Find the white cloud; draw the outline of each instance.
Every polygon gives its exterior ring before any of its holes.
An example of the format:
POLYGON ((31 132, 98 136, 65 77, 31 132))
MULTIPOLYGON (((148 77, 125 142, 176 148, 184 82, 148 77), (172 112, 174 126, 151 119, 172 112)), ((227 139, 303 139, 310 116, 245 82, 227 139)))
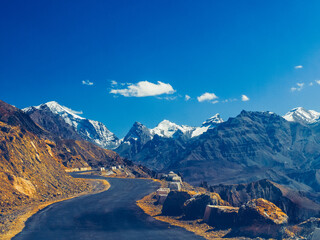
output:
POLYGON ((293 68, 297 69, 302 69, 304 67, 302 65, 298 65, 293 68))
POLYGON ((299 88, 303 88, 304 84, 305 83, 297 83, 297 85, 299 88))
POLYGON ((171 101, 177 99, 177 96, 168 96, 161 98, 169 101, 171 101))
POLYGON ((189 99, 192 98, 188 95, 185 95, 185 101, 191 100, 189 99))
POLYGON ((291 87, 290 91, 291 90, 293 92, 297 90, 297 88, 295 87, 291 87))
POLYGON ((251 99, 245 95, 241 95, 241 101, 248 101, 251 99))
POLYGON ((159 81, 155 84, 148 81, 141 81, 135 84, 127 83, 127 87, 123 89, 112 89, 111 88, 110 93, 114 94, 118 94, 127 97, 139 97, 156 96, 164 94, 173 94, 175 91, 171 85, 170 84, 159 81))
POLYGON ((311 82, 310 81, 309 86, 313 86, 314 84, 315 83, 311 82))
POLYGON ((197 100, 200 102, 206 101, 210 101, 219 98, 213 93, 209 93, 207 92, 201 95, 202 96, 197 97, 197 100))
POLYGON ((88 80, 82 80, 82 84, 85 85, 92 86, 93 84, 93 82, 91 82, 88 80))
POLYGON ((238 99, 234 98, 228 98, 230 99, 226 99, 221 102, 224 103, 225 103, 238 101, 238 99))
POLYGON ((211 102, 213 104, 219 103, 218 102, 220 101, 216 100, 211 102))
POLYGON ((118 84, 118 82, 114 80, 111 80, 111 85, 114 86, 118 84))
POLYGON ((315 80, 315 81, 319 86, 320 84, 320 80, 315 80))
POLYGON ((292 87, 291 86, 291 90, 292 92, 297 91, 301 91, 304 87, 305 83, 297 83, 296 86, 292 87))

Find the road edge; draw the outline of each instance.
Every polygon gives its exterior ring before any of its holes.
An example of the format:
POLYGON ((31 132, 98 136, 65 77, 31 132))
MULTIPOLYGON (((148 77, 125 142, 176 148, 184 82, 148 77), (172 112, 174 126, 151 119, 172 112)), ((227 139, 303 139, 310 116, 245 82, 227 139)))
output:
POLYGON ((86 191, 72 196, 67 198, 51 201, 34 206, 31 210, 26 213, 21 215, 14 220, 11 225, 11 228, 5 233, 0 233, 0 239, 5 240, 10 240, 20 233, 25 228, 25 224, 27 220, 41 210, 53 204, 82 196, 100 193, 106 191, 110 188, 110 184, 107 180, 103 179, 87 179, 83 178, 82 180, 90 182, 94 181, 98 181, 102 184, 103 188, 98 190, 93 189, 92 191, 88 192, 86 191))

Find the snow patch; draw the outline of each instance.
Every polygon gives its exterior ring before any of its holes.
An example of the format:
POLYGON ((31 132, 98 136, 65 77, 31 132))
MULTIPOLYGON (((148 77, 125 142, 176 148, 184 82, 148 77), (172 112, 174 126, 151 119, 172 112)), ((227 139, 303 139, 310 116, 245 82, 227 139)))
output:
POLYGON ((320 113, 313 110, 307 110, 302 107, 298 107, 293 109, 282 117, 288 121, 293 122, 299 122, 303 124, 313 124, 320 121, 320 113))

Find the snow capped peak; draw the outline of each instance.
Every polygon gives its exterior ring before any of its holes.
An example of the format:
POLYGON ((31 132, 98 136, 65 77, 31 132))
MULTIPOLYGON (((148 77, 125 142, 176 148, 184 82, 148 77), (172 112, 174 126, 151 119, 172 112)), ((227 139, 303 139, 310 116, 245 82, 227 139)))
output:
POLYGON ((220 114, 216 114, 204 122, 203 123, 201 127, 192 127, 184 125, 179 125, 170 121, 165 119, 158 124, 155 128, 151 129, 150 128, 150 132, 153 136, 156 135, 163 137, 170 138, 174 136, 175 133, 179 131, 184 135, 190 138, 196 137, 202 134, 207 131, 207 130, 215 127, 219 124, 225 121, 220 117, 220 114))
POLYGON ((307 110, 302 107, 298 107, 293 109, 283 116, 287 121, 296 122, 298 122, 304 124, 312 124, 320 121, 320 113, 317 112, 313 110, 307 110))
POLYGON ((61 115, 64 114, 69 114, 73 116, 74 118, 85 119, 77 114, 81 114, 84 112, 80 111, 76 111, 69 108, 61 105, 55 101, 51 101, 49 102, 48 102, 37 107, 40 108, 44 108, 45 106, 49 108, 53 113, 61 115))
POLYGON ((42 111, 44 115, 48 110, 52 113, 62 118, 64 122, 73 127, 76 132, 84 139, 92 142, 102 147, 107 148, 116 148, 119 144, 119 139, 111 132, 108 129, 103 123, 96 121, 87 119, 80 116, 77 114, 82 114, 82 111, 76 111, 69 108, 61 105, 55 101, 52 101, 45 103, 38 106, 28 107, 22 110, 28 114, 32 114, 35 110, 42 111))
POLYGON ((225 121, 221 118, 221 117, 219 113, 216 114, 202 123, 202 127, 214 127, 223 122, 225 121))
POLYGON ((151 129, 151 131, 152 135, 156 135, 156 134, 162 137, 165 137, 170 138, 179 130, 184 134, 193 130, 194 130, 194 128, 189 126, 181 125, 181 126, 169 121, 169 120, 164 119, 166 120, 161 121, 155 128, 151 129))
POLYGON ((153 129, 168 129, 166 130, 172 129, 173 131, 173 129, 177 130, 180 126, 168 120, 165 119, 159 123, 156 128, 153 129))
POLYGON ((37 106, 33 106, 22 109, 23 111, 27 113, 34 110, 32 109, 35 109, 42 110, 46 108, 49 108, 50 111, 55 114, 62 115, 66 115, 64 116, 71 115, 73 118, 84 119, 84 118, 78 115, 84 113, 81 111, 76 111, 64 106, 60 105, 58 102, 54 101, 51 101, 37 106))
POLYGON ((214 128, 219 124, 225 121, 221 118, 219 113, 218 113, 216 114, 205 121, 203 122, 201 127, 197 127, 192 133, 191 137, 196 137, 202 134, 210 129, 214 128))

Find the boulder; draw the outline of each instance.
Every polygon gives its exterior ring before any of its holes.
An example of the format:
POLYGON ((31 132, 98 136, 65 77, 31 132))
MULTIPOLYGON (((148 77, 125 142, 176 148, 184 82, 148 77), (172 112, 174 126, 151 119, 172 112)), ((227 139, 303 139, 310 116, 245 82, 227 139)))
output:
POLYGON ((198 194, 187 200, 184 204, 184 209, 185 217, 188 219, 199 219, 203 217, 206 207, 208 204, 212 204, 212 200, 209 194, 198 194))
POLYGON ((208 225, 209 225, 223 229, 229 228, 233 227, 237 225, 237 220, 239 208, 235 207, 227 206, 207 205, 205 211, 203 218, 204 222, 208 223, 208 225))
POLYGON ((181 184, 178 182, 170 182, 169 185, 170 190, 174 190, 179 191, 181 190, 181 184))
POLYGON ((158 195, 157 196, 157 203, 162 205, 165 201, 168 195, 166 194, 160 194, 158 195))
POLYGON ((218 193, 210 193, 211 201, 211 205, 217 205, 228 206, 232 206, 229 203, 223 200, 222 199, 218 193))
POLYGON ((159 188, 157 191, 157 195, 163 194, 167 194, 166 195, 170 192, 170 189, 168 188, 159 188))
POLYGON ((163 204, 162 213, 163 215, 172 216, 178 216, 183 214, 183 208, 184 204, 187 200, 191 198, 191 196, 189 193, 181 191, 171 191, 168 195, 163 204))
POLYGON ((288 222, 288 216, 279 208, 274 204, 264 199, 260 198, 258 199, 254 199, 241 206, 239 210, 238 219, 239 225, 249 225, 258 223, 267 224, 281 225, 289 223, 288 222))
POLYGON ((218 193, 222 199, 228 202, 232 205, 238 207, 253 199, 262 198, 267 200, 273 203, 289 216, 289 221, 296 224, 306 220, 312 217, 320 217, 320 204, 306 197, 302 192, 296 191, 273 182, 268 180, 261 180, 245 184, 225 185, 221 184, 216 186, 211 186, 210 191, 218 193))
POLYGON ((264 199, 260 198, 258 199, 254 199, 241 206, 239 210, 238 215, 237 223, 239 227, 236 231, 236 235, 240 235, 255 238, 255 237, 283 239, 281 238, 285 235, 284 227, 288 222, 288 216, 279 208, 274 204, 264 199))

